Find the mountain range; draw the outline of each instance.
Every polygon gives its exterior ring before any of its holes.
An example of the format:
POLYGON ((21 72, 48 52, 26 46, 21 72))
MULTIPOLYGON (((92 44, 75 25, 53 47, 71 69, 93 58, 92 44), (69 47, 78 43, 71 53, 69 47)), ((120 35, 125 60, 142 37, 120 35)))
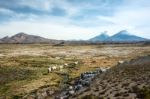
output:
POLYGON ((10 37, 7 36, 1 39, 0 38, 0 43, 26 43, 24 44, 33 43, 42 43, 57 44, 62 44, 67 43, 65 44, 76 43, 74 44, 79 43, 81 44, 82 43, 100 42, 136 42, 145 41, 149 41, 149 39, 144 38, 133 35, 127 31, 125 30, 123 30, 119 32, 112 36, 109 36, 106 31, 97 36, 94 37, 86 41, 67 41, 61 40, 49 39, 42 37, 34 35, 29 35, 25 33, 22 32, 17 34, 10 37))
POLYGON ((134 35, 133 35, 127 31, 125 30, 123 30, 111 36, 109 36, 106 32, 102 33, 101 34, 90 39, 90 41, 94 41, 95 42, 99 41, 110 42, 137 42, 142 41, 146 41, 149 39, 144 38, 134 35))

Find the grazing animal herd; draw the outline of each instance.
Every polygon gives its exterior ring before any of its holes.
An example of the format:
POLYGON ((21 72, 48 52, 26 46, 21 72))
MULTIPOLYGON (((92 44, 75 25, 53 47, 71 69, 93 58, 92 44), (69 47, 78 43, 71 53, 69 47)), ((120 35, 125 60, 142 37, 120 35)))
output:
MULTIPOLYGON (((63 69, 68 67, 70 65, 67 63, 62 64, 64 65, 55 65, 49 66, 48 71, 48 73, 52 72, 56 70, 60 70, 61 71, 63 69)), ((77 61, 71 64, 77 65, 80 63, 77 61)))
MULTIPOLYGON (((64 65, 55 65, 49 66, 48 70, 48 74, 49 73, 56 70, 60 70, 60 71, 65 68, 69 66, 69 64, 67 63, 62 64, 64 65)), ((101 71, 104 72, 108 69, 110 68, 108 67, 106 68, 101 68, 101 71)), ((123 64, 125 62, 123 61, 118 61, 118 64, 123 64)), ((77 61, 76 61, 72 64, 77 65, 80 63, 77 61)))

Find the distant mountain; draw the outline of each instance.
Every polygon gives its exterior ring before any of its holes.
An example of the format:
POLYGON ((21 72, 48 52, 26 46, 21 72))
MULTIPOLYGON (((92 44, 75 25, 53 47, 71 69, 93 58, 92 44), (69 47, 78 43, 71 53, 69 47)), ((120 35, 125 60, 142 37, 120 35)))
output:
MULTIPOLYGON (((102 34, 99 36, 94 37, 95 39, 95 41, 99 41, 110 42, 137 42, 141 41, 145 41, 149 40, 147 39, 133 35, 127 31, 125 30, 123 30, 119 32, 114 35, 109 37, 107 36, 105 36, 102 34), (98 38, 99 37, 101 38, 98 38)), ((92 41, 94 40, 92 39, 94 38, 90 39, 92 41)))
POLYGON ((60 42, 61 41, 57 40, 49 39, 38 36, 33 35, 29 35, 25 33, 21 32, 22 33, 19 33, 13 36, 9 37, 7 36, 1 39, 0 38, 0 43, 52 43, 56 44, 60 42))
POLYGON ((59 40, 49 39, 34 35, 30 35, 22 32, 10 37, 7 36, 1 39, 0 38, 0 43, 26 43, 24 44, 31 43, 46 43, 53 44, 57 46, 58 46, 62 45, 61 46, 65 44, 90 44, 95 43, 106 42, 110 43, 108 42, 134 42, 145 41, 143 42, 148 41, 150 41, 149 39, 147 39, 133 35, 131 35, 128 31, 124 30, 121 31, 112 36, 108 36, 107 33, 108 32, 104 32, 99 35, 95 37, 90 39, 91 40, 84 41, 80 40, 82 41, 69 41, 59 40))
POLYGON ((108 41, 112 41, 117 42, 115 41, 126 42, 132 42, 137 41, 135 42, 140 41, 146 41, 147 39, 133 35, 128 32, 129 31, 123 30, 121 31, 107 39, 105 40, 108 41))
POLYGON ((106 31, 104 32, 99 35, 95 37, 90 39, 90 41, 103 41, 109 38, 109 36, 106 31))

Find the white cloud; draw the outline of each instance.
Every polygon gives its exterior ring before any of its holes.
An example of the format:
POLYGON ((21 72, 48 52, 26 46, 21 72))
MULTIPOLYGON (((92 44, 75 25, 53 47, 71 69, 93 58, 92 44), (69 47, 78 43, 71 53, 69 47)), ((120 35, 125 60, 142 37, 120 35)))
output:
POLYGON ((116 26, 106 26, 88 27, 83 27, 75 25, 70 23, 71 20, 66 19, 64 18, 60 18, 59 16, 59 20, 55 17, 49 17, 43 16, 46 18, 42 19, 31 20, 13 21, 9 22, 6 24, 0 25, 1 37, 8 35, 10 36, 20 32, 23 32, 35 35, 43 36, 44 37, 54 39, 63 39, 67 40, 71 39, 75 39, 80 40, 78 39, 83 39, 85 40, 95 36, 99 34, 105 30, 108 30, 109 27, 109 31, 110 35, 115 31, 116 32, 123 28, 119 28, 116 26))
MULTIPOLYGON (((43 15, 37 15, 33 13, 17 13, 9 9, 1 8, 0 9, 1 13, 13 16, 13 20, 4 23, 6 24, 0 24, 0 36, 2 37, 6 35, 11 35, 15 34, 19 32, 25 32, 31 34, 38 35, 49 38, 56 39, 88 39, 99 34, 100 33, 106 30, 111 35, 123 29, 127 29, 130 32, 136 35, 137 35, 150 38, 149 28, 150 26, 150 13, 149 15, 150 8, 148 0, 147 1, 139 0, 125 0, 123 5, 118 6, 118 5, 113 6, 114 11, 112 12, 108 10, 108 12, 106 9, 106 13, 112 13, 112 15, 106 16, 100 13, 94 14, 89 13, 91 12, 85 13, 81 12, 86 9, 97 9, 97 11, 109 7, 109 3, 107 2, 99 6, 98 4, 89 3, 85 3, 81 4, 79 3, 75 5, 74 4, 70 4, 67 0, 21 0, 23 1, 18 4, 30 7, 34 9, 36 9, 44 11, 51 11, 53 7, 59 7, 63 9, 67 12, 67 15, 63 16, 43 15), (82 19, 73 19, 74 16, 80 16, 84 18, 82 19)), ((110 4, 110 8, 112 7, 110 4)))
POLYGON ((0 8, 0 13, 6 15, 10 15, 15 14, 15 12, 11 10, 4 8, 0 8))
POLYGON ((38 21, 34 22, 28 21, 18 21, 20 22, 14 21, 16 22, 11 22, 8 24, 7 24, 0 26, 1 33, 6 33, 1 36, 8 35, 12 35, 19 32, 23 32, 21 31, 31 34, 38 35, 49 38, 58 39, 84 39, 82 38, 86 39, 88 35, 92 34, 89 32, 92 30, 83 28, 80 27, 74 26, 68 24, 64 24, 51 22, 45 22, 43 23, 38 21), (9 34, 6 34, 7 33, 9 34))

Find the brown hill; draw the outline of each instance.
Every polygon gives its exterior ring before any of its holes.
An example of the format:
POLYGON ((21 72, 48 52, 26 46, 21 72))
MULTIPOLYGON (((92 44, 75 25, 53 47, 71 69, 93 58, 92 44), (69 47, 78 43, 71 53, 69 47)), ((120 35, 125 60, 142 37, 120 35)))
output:
POLYGON ((61 40, 57 40, 44 38, 39 36, 31 35, 29 35, 25 33, 21 32, 22 33, 19 33, 13 36, 9 37, 7 36, 1 39, 0 38, 0 43, 26 43, 24 44, 31 43, 49 43, 56 44, 62 42, 61 40))

